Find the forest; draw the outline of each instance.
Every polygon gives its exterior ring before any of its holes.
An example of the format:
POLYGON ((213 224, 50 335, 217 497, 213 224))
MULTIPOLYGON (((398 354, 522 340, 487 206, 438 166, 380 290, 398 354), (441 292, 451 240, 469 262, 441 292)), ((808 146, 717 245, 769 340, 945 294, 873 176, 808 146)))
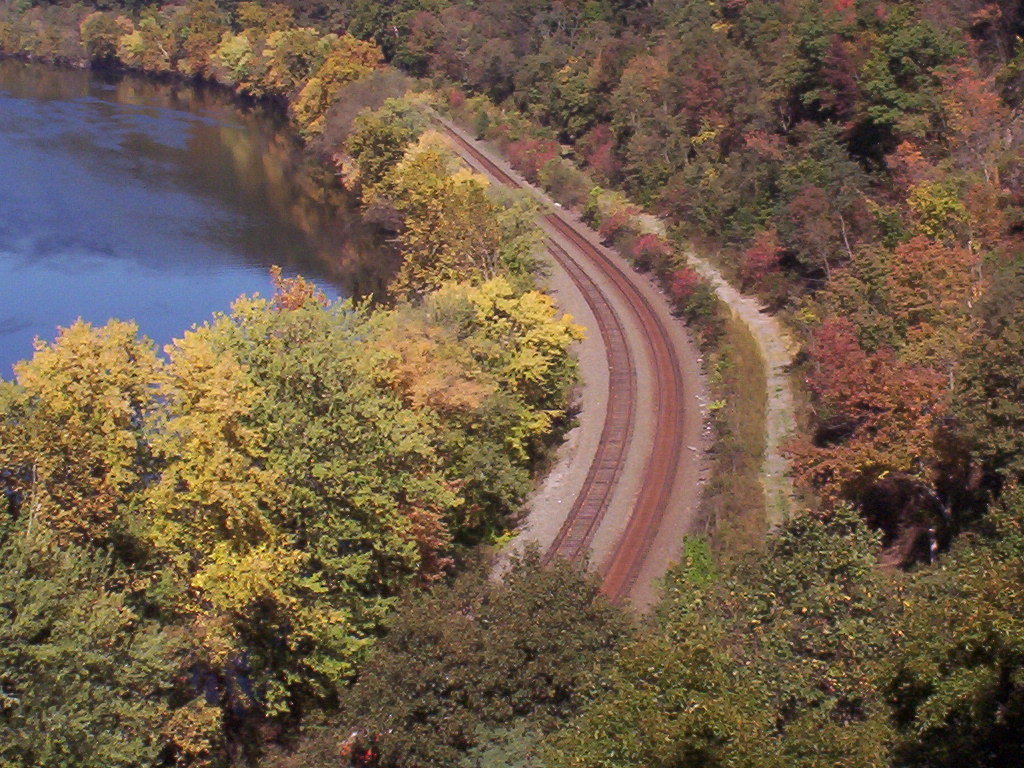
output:
MULTIPOLYGON (((364 766, 873 767, 1017 766, 1024 751, 1024 53, 1024 6, 1010 0, 563 0, 295 0, 288 5, 199 1, 158 6, 102 0, 95 5, 13 2, 0 6, 0 51, 8 55, 214 81, 285 109, 312 150, 335 160, 368 209, 401 224, 394 307, 328 306, 306 282, 279 279, 275 298, 241 298, 232 313, 184 335, 161 357, 126 324, 70 327, 36 352, 0 394, 0 472, 7 500, 0 566, 0 765, 364 766), (423 103, 448 112, 501 149, 526 177, 587 216, 636 268, 655 273, 709 350, 723 341, 719 310, 685 252, 709 253, 734 284, 760 298, 800 340, 801 427, 787 448, 802 509, 756 541, 729 541, 727 505, 669 576, 654 616, 639 621, 606 602, 589 578, 565 563, 547 571, 529 553, 500 581, 487 580, 479 546, 507 529, 538 462, 561 429, 573 371, 567 347, 579 334, 534 287, 532 209, 458 166, 423 120, 423 103)), ((728 440, 717 443, 716 467, 737 466, 728 440)))

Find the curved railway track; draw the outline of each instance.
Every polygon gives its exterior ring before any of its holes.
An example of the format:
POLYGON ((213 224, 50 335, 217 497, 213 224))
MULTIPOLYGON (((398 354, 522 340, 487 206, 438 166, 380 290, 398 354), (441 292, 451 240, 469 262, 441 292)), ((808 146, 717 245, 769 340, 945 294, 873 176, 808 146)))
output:
MULTIPOLYGON (((644 462, 642 479, 625 528, 601 572, 603 591, 617 601, 629 597, 657 535, 670 499, 682 457, 684 385, 679 356, 664 320, 621 265, 584 236, 558 212, 543 216, 550 231, 574 247, 575 255, 550 236, 546 247, 579 289, 595 317, 608 357, 609 372, 608 407, 598 447, 581 489, 565 521, 545 555, 545 562, 560 556, 576 560, 586 554, 616 490, 636 424, 638 408, 649 408, 655 425, 651 449, 644 462), (642 331, 652 387, 638 398, 637 362, 626 338, 625 322, 615 304, 625 309, 642 331), (617 294, 614 304, 606 293, 609 288, 617 294), (598 276, 607 287, 601 287, 592 275, 598 276)), ((442 121, 441 125, 460 151, 504 185, 519 189, 525 186, 442 121)))
POLYGON ((609 372, 608 406, 597 451, 582 487, 565 522, 544 557, 545 564, 558 556, 576 560, 586 553, 610 503, 624 465, 635 422, 637 377, 634 361, 625 339, 625 332, 620 318, 592 278, 587 274, 565 249, 549 238, 546 246, 554 258, 562 265, 581 292, 594 315, 607 352, 609 372))

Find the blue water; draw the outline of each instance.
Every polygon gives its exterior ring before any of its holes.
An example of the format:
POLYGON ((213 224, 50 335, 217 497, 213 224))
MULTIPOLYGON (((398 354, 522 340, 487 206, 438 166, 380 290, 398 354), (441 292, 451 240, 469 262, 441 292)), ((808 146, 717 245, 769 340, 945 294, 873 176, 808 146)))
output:
POLYGON ((258 110, 243 109, 218 93, 128 78, 113 81, 86 72, 64 71, 14 62, 0 62, 0 375, 10 378, 13 362, 31 356, 33 338, 53 339, 57 328, 81 318, 100 325, 112 317, 137 320, 143 333, 162 345, 217 311, 226 311, 240 293, 270 293, 269 265, 280 264, 288 275, 299 273, 316 281, 331 296, 380 293, 394 265, 342 193, 317 181, 276 119, 258 110))

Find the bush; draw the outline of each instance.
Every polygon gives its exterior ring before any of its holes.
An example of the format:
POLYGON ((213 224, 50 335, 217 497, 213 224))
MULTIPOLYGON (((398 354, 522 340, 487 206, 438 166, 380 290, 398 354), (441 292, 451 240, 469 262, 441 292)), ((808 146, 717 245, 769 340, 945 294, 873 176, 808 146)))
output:
POLYGON ((632 207, 622 207, 614 210, 601 221, 597 230, 604 243, 615 244, 621 239, 634 233, 634 219, 639 213, 639 209, 632 207))
POLYGON ((702 331, 706 336, 717 333, 718 325, 718 301, 713 287, 695 270, 689 267, 683 267, 673 272, 668 281, 668 288, 675 310, 702 331))
POLYGON ((559 156, 559 146, 556 142, 546 139, 527 138, 510 142, 506 150, 511 164, 518 170, 530 181, 535 183, 539 181, 541 168, 559 156))
POLYGON ((609 126, 601 124, 595 127, 577 141, 577 149, 581 154, 588 169, 595 173, 600 180, 604 183, 613 185, 621 179, 621 162, 616 154, 614 136, 609 126))
POLYGON ((672 253, 672 246, 663 238, 651 232, 637 237, 632 244, 632 258, 634 263, 640 270, 647 271, 653 269, 660 272, 666 265, 672 253))
POLYGON ((546 163, 540 170, 539 179, 542 186, 561 204, 570 208, 576 208, 586 200, 590 188, 589 181, 581 171, 568 160, 561 158, 555 158, 546 163))

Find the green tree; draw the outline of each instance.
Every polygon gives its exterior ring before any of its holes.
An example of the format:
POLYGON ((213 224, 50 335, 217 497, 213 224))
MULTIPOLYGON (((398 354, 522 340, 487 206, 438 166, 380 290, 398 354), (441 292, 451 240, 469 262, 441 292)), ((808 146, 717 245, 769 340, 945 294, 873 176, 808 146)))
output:
MULTIPOLYGON (((302 588, 302 599, 283 602, 288 630, 266 628, 254 641, 282 652, 288 664, 267 664, 293 681, 286 687, 300 696, 329 697, 352 673, 360 650, 399 592, 414 579, 432 579, 446 567, 445 551, 449 537, 445 519, 462 504, 457 482, 436 450, 437 423, 431 414, 407 409, 397 395, 382 384, 377 373, 382 351, 373 340, 370 310, 346 304, 328 307, 314 300, 297 305, 284 302, 278 307, 264 299, 241 299, 230 316, 218 318, 207 333, 217 356, 233 355, 261 394, 244 424, 267 440, 259 461, 260 472, 281 478, 283 500, 268 508, 268 523, 297 559, 287 567, 304 576, 293 585, 302 588), (282 632, 296 632, 284 650, 273 638, 282 632), (307 671, 295 678, 292 663, 307 671)), ((253 555, 274 563, 272 551, 254 548, 253 555)))
POLYGON ((406 99, 388 99, 378 110, 368 110, 361 113, 355 119, 352 131, 346 141, 345 147, 358 169, 358 179, 361 186, 368 191, 374 189, 402 158, 409 146, 419 138, 427 126, 426 117, 413 101, 406 99))
POLYGON ((950 30, 938 27, 930 21, 917 17, 913 8, 907 4, 889 13, 881 39, 861 70, 862 88, 867 98, 866 112, 871 122, 886 134, 890 143, 896 134, 913 137, 923 137, 934 131, 941 108, 941 83, 939 67, 952 61, 964 52, 963 46, 950 30))
POLYGON ((1024 641, 1024 514, 1024 494, 1015 487, 994 507, 980 533, 967 536, 937 568, 921 573, 907 597, 907 608, 895 631, 901 639, 900 652, 893 659, 886 693, 893 703, 893 717, 900 738, 894 762, 916 768, 1009 766, 1015 763, 1024 748, 1024 641))
POLYGON ((128 31, 128 20, 117 17, 111 13, 96 11, 85 16, 80 25, 80 32, 83 46, 91 62, 99 63, 108 63, 116 60, 119 37, 128 31))
POLYGON ((79 546, 60 547, 48 532, 28 531, 28 521, 4 515, 0 527, 0 765, 11 768, 32 768, 43 765, 58 768, 136 768, 162 765, 171 741, 173 706, 183 697, 175 681, 183 671, 182 638, 147 616, 147 610, 130 599, 134 577, 102 551, 79 546))
POLYGON ((989 288, 976 309, 980 326, 971 343, 965 345, 965 359, 954 390, 954 408, 970 447, 986 468, 1010 479, 1024 476, 1024 368, 1024 319, 1020 310, 1024 302, 1024 262, 1018 257, 994 269, 989 288))
POLYGON ((343 702, 346 736, 353 726, 380 750, 380 765, 470 765, 466 752, 492 731, 524 724, 543 733, 575 710, 589 677, 609 659, 627 626, 624 616, 601 596, 596 583, 567 562, 542 570, 536 552, 514 560, 500 583, 491 583, 483 572, 468 574, 450 585, 412 596, 396 615, 388 634, 343 702))
POLYGON ((170 362, 161 395, 164 406, 152 446, 162 468, 158 478, 145 492, 147 515, 144 534, 168 569, 156 594, 165 608, 187 623, 195 644, 195 660, 224 679, 239 657, 247 657, 246 674, 256 688, 258 704, 273 714, 288 710, 300 697, 309 695, 311 668, 316 668, 316 654, 311 651, 308 665, 279 647, 283 640, 290 652, 302 637, 314 643, 325 623, 343 626, 344 615, 326 613, 316 604, 317 582, 306 573, 309 558, 274 523, 285 498, 282 476, 265 467, 267 439, 247 422, 262 394, 231 354, 215 347, 213 329, 208 326, 187 333, 168 348, 170 362))
POLYGON ((807 513, 790 519, 768 543, 767 551, 739 564, 722 578, 709 578, 705 557, 692 557, 669 586, 669 600, 660 610, 660 624, 624 652, 582 715, 553 737, 548 760, 553 766, 642 766, 668 768, 679 765, 824 768, 842 764, 887 767, 892 736, 880 687, 883 662, 894 645, 886 624, 896 605, 884 576, 875 567, 876 538, 851 509, 838 509, 826 517, 807 513))

